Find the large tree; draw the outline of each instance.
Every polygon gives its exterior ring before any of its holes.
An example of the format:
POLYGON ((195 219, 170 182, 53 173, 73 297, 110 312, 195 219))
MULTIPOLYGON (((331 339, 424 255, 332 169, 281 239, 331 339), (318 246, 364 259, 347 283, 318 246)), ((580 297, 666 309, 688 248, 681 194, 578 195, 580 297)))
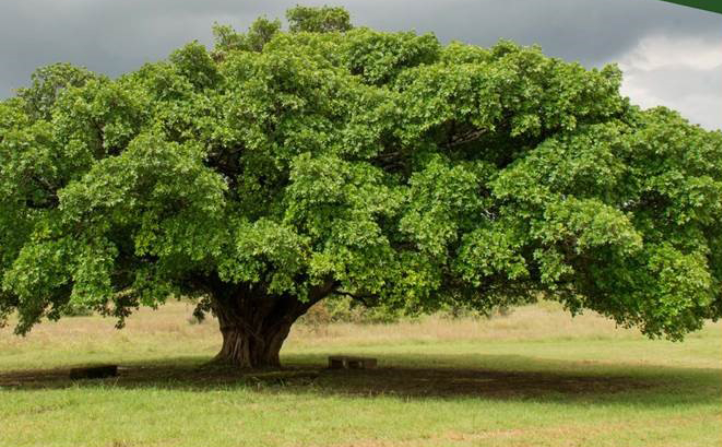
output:
POLYGON ((91 307, 122 320, 139 306, 157 306, 171 297, 196 297, 199 313, 212 311, 219 320, 224 343, 217 359, 248 367, 276 366, 291 325, 315 303, 333 295, 346 295, 367 304, 427 313, 449 304, 484 310, 542 299, 557 300, 573 312, 589 308, 652 336, 680 337, 722 314, 722 200, 722 133, 702 130, 668 109, 640 110, 619 94, 621 74, 613 65, 597 71, 544 56, 540 50, 503 42, 489 49, 454 42, 443 47, 432 34, 391 33, 351 27, 347 12, 336 8, 299 8, 289 11, 290 32, 282 32, 280 22, 260 18, 245 34, 217 25, 214 50, 193 42, 160 61, 113 80, 62 63, 38 70, 31 85, 0 105, 0 317, 18 312, 17 333, 24 333, 44 317, 56 320, 68 305, 91 307))

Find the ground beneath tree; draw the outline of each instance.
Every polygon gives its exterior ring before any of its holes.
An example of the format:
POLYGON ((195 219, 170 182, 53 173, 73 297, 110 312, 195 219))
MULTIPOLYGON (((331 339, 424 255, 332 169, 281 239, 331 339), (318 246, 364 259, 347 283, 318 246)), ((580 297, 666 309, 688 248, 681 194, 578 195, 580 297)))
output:
POLYGON ((590 314, 572 319, 560 309, 539 306, 517 309, 511 315, 487 320, 437 318, 380 325, 362 324, 298 325, 282 354, 283 370, 246 371, 205 366, 219 349, 218 323, 211 320, 202 324, 186 321, 193 307, 184 303, 171 303, 155 312, 144 310, 132 316, 123 332, 113 329, 113 322, 95 316, 74 318, 41 325, 25 338, 13 337, 10 328, 0 329, 0 446, 39 447, 80 445, 91 447, 177 447, 259 445, 274 447, 390 447, 483 446, 708 447, 722 445, 722 368, 722 324, 712 325, 682 343, 647 340, 629 331, 615 330, 613 323, 590 314), (370 370, 326 370, 327 356, 337 354, 378 358, 380 367, 370 370), (70 381, 68 374, 71 367, 118 363, 121 367, 118 378, 70 381))
POLYGON ((36 370, 0 373, 0 387, 19 389, 53 389, 78 386, 82 387, 109 386, 125 388, 151 387, 196 390, 214 389, 240 386, 268 390, 276 389, 372 396, 385 395, 405 397, 471 397, 531 399, 559 395, 599 395, 653 388, 656 382, 631 377, 617 376, 598 376, 558 373, 501 371, 481 369, 384 367, 366 370, 330 370, 322 367, 304 366, 290 366, 277 370, 242 371, 232 368, 213 366, 177 366, 170 364, 120 366, 118 377, 105 379, 69 380, 69 369, 36 370))

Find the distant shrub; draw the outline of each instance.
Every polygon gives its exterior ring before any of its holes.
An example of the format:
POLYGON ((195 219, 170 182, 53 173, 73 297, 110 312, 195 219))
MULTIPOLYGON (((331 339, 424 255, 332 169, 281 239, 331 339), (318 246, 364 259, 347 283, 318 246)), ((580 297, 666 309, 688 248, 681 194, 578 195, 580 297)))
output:
POLYGON ((315 326, 323 325, 335 322, 342 322, 366 324, 381 323, 390 323, 398 321, 404 317, 400 312, 381 307, 367 307, 362 304, 347 297, 333 297, 317 304, 310 309, 308 313, 301 318, 300 323, 315 326))
POLYGON ((94 311, 90 308, 86 306, 75 304, 66 304, 60 312, 63 317, 82 317, 89 316, 93 315, 94 311))
MULTIPOLYGON (((382 307, 368 307, 359 302, 347 297, 335 297, 323 301, 312 307, 307 314, 302 317, 298 322, 311 326, 321 326, 338 322, 365 324, 392 323, 417 318, 403 313, 401 310, 395 310, 382 307)), ((485 313, 465 306, 446 306, 436 312, 439 317, 452 320, 465 318, 476 319, 487 319, 510 316, 514 310, 506 306, 498 306, 485 313)))

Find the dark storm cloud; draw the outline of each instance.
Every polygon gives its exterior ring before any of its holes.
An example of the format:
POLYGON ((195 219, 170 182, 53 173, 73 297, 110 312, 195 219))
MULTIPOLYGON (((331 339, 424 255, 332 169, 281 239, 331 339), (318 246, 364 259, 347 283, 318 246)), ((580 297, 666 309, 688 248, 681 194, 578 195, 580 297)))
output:
POLYGON ((443 41, 454 39, 486 46, 504 37, 526 44, 540 43, 548 54, 594 66, 612 61, 629 51, 644 37, 657 34, 722 41, 722 16, 653 0, 363 0, 327 1, 277 0, 263 1, 223 0, 3 0, 0 4, 0 98, 10 96, 12 89, 27 84, 31 72, 39 66, 58 61, 67 61, 114 76, 137 67, 146 61, 161 59, 173 50, 194 38, 210 45, 212 22, 229 23, 243 30, 256 16, 282 17, 286 9, 296 4, 340 4, 350 10, 355 23, 385 30, 415 30, 419 32, 433 32, 443 41))

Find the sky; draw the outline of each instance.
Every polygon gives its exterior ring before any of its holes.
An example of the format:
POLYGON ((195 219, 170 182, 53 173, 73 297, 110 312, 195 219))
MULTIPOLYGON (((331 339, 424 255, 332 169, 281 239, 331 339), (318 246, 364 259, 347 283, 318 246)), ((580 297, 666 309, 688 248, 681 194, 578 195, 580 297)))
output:
POLYGON ((351 12, 353 24, 389 31, 414 30, 419 33, 432 32, 444 43, 455 40, 487 47, 500 39, 510 39, 523 44, 540 44, 548 55, 582 63, 589 68, 617 62, 626 74, 622 92, 643 107, 664 105, 679 111, 692 122, 709 129, 722 129, 722 15, 693 9, 656 0, 275 0, 258 1, 238 0, 0 0, 0 99, 11 96, 14 89, 28 84, 32 71, 38 67, 60 61, 69 62, 112 76, 134 70, 145 62, 163 59, 174 49, 193 40, 212 45, 212 23, 230 24, 242 31, 258 16, 283 17, 284 11, 296 4, 344 6, 351 12))

